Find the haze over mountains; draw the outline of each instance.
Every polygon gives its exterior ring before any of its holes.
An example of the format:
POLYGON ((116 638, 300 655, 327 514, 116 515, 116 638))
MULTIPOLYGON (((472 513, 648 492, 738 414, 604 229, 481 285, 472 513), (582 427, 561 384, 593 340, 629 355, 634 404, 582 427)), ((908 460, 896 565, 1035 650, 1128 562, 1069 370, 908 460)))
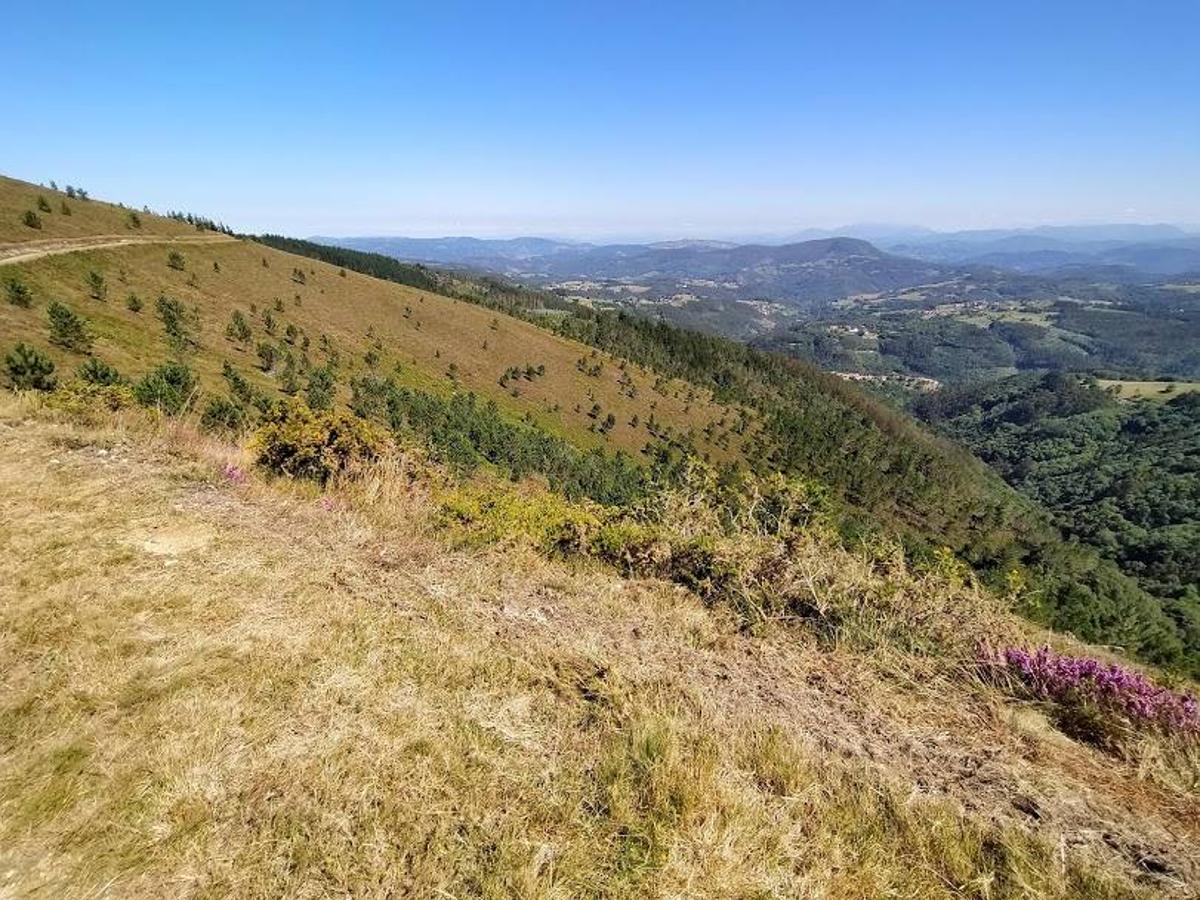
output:
POLYGON ((1173 225, 1119 224, 939 232, 905 226, 861 225, 830 232, 811 230, 794 235, 797 240, 740 244, 722 241, 685 240, 648 243, 589 244, 531 237, 500 240, 465 237, 425 238, 383 237, 315 238, 344 247, 381 253, 406 261, 486 270, 548 286, 569 279, 610 281, 651 297, 792 301, 803 301, 914 286, 965 275, 981 266, 1021 273, 1078 275, 1081 270, 1107 270, 1102 274, 1119 280, 1200 272, 1200 235, 1173 225))

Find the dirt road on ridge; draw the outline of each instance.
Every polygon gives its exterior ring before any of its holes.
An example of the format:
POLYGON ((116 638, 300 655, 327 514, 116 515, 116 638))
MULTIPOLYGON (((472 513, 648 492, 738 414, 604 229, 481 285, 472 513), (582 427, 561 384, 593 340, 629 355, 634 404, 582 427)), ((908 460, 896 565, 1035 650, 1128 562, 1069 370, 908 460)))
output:
POLYGON ((164 235, 101 235, 69 239, 52 239, 14 243, 0 244, 0 266, 32 261, 43 257, 90 250, 142 244, 201 244, 234 242, 239 239, 222 234, 206 234, 171 237, 164 235))

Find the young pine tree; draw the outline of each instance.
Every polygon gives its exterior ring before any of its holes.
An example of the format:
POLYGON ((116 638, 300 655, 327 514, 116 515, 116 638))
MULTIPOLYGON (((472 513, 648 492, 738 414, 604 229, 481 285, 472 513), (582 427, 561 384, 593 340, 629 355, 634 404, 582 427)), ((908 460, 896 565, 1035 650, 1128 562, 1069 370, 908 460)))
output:
POLYGON ((86 320, 64 304, 54 301, 47 308, 51 342, 66 349, 82 353, 91 352, 92 339, 87 327, 86 320))
POLYGON ((12 387, 19 390, 51 391, 55 388, 54 363, 44 353, 23 343, 18 343, 5 357, 5 369, 12 387))

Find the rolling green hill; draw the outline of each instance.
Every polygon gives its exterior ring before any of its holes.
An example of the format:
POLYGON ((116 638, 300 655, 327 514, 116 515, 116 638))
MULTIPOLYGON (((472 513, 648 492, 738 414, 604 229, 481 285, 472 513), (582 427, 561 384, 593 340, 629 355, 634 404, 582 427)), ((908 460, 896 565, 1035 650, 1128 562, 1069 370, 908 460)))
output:
MULTIPOLYGON (((1045 515, 975 460, 850 386, 811 367, 728 341, 626 316, 573 308, 550 310, 537 293, 411 267, 388 268, 376 257, 299 242, 236 239, 201 225, 140 213, 134 226, 129 210, 5 179, 0 185, 0 210, 8 214, 0 275, 13 302, 0 302, 0 351, 22 342, 48 354, 64 377, 91 355, 135 380, 170 358, 180 359, 199 377, 198 409, 206 409, 241 382, 262 410, 288 391, 322 404, 331 399, 422 437, 440 457, 465 468, 485 462, 517 476, 541 473, 568 490, 606 502, 633 503, 651 479, 668 478, 681 459, 694 454, 720 465, 729 480, 738 469, 809 479, 829 488, 839 505, 838 527, 847 542, 877 531, 900 535, 913 559, 932 559, 938 547, 947 546, 995 585, 1027 584, 1016 601, 1033 617, 1165 664, 1194 666, 1200 656, 1153 600, 1093 552, 1063 544, 1045 515), (83 318, 91 339, 69 348, 51 341, 50 304, 61 304, 83 318), (37 209, 39 195, 47 200, 39 229, 21 223, 25 209, 37 209), (73 207, 70 217, 52 211, 65 202, 73 207)), ((227 425, 243 413, 215 405, 227 425)))

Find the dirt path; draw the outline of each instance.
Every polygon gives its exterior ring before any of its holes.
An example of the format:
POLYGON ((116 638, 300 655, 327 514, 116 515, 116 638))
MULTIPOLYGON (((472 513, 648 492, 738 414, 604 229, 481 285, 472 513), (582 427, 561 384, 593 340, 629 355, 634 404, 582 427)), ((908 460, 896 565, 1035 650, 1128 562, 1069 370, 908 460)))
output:
POLYGON ((101 235, 69 239, 52 239, 5 244, 0 244, 0 266, 28 262, 48 256, 91 250, 141 244, 201 244, 234 242, 238 239, 222 234, 205 234, 172 237, 164 235, 101 235))

